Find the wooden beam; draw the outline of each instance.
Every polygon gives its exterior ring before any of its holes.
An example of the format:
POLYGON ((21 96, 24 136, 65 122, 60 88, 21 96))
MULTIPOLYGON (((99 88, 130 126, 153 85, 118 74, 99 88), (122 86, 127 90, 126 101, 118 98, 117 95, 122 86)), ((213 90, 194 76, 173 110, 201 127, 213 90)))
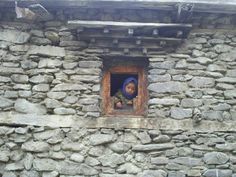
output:
MULTIPOLYGON (((54 8, 68 8, 66 7, 77 8, 79 7, 84 8, 100 8, 107 9, 105 8, 118 9, 145 9, 162 10, 172 11, 176 9, 176 5, 180 3, 190 3, 194 4, 193 12, 204 12, 219 13, 236 14, 236 0, 137 0, 81 0, 37 0, 37 3, 39 3, 45 7, 54 8)), ((14 8, 14 4, 15 0, 1 0, 0 7, 9 7, 14 8)), ((35 4, 35 0, 20 0, 19 5, 23 6, 27 6, 31 4, 35 4)))
POLYGON ((126 22, 108 21, 93 21, 75 20, 70 20, 72 21, 68 21, 68 25, 77 26, 81 27, 82 26, 88 28, 99 28, 112 27, 127 28, 131 29, 141 27, 159 28, 164 27, 175 27, 173 28, 180 27, 189 29, 193 26, 190 24, 186 24, 168 23, 150 23, 132 22, 126 22))

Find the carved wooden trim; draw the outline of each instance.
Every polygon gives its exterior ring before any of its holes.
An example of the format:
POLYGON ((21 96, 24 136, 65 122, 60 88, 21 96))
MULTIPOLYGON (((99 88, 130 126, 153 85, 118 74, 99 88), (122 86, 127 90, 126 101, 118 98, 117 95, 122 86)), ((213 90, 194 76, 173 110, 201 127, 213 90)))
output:
POLYGON ((129 115, 144 116, 146 112, 146 108, 148 96, 147 89, 147 81, 145 73, 144 68, 136 66, 116 66, 111 68, 110 68, 106 71, 105 71, 102 82, 102 102, 103 114, 108 116, 111 115, 129 115), (116 110, 114 109, 112 103, 112 99, 110 95, 111 88, 110 84, 111 78, 111 74, 137 74, 138 76, 138 94, 134 104, 134 110, 132 111, 123 111, 116 110))

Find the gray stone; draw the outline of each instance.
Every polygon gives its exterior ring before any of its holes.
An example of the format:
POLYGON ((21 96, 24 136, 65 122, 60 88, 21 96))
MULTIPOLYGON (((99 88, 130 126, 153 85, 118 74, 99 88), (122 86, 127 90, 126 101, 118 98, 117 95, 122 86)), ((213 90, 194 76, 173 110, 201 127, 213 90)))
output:
POLYGON ((134 165, 135 164, 130 163, 126 163, 122 165, 116 170, 120 173, 135 174, 139 173, 140 171, 141 173, 141 169, 134 165))
MULTIPOLYGON (((79 167, 78 163, 70 162, 62 161, 58 161, 58 164, 54 164, 58 166, 57 167, 55 171, 57 171, 60 175, 61 176, 62 174, 66 175, 66 177, 69 175, 73 176, 76 175, 81 174, 80 169, 80 165, 79 167)), ((52 162, 55 163, 56 163, 56 161, 52 162)), ((92 169, 87 169, 90 170, 92 169)))
POLYGON ((8 151, 1 150, 0 153, 0 162, 8 162, 9 160, 10 152, 8 151))
POLYGON ((222 83, 218 83, 216 86, 217 89, 224 90, 231 90, 235 88, 233 85, 222 83))
POLYGON ((168 177, 186 177, 186 172, 182 171, 171 171, 168 173, 168 177))
POLYGON ((214 44, 223 44, 224 42, 224 40, 220 39, 212 39, 208 41, 209 43, 214 44))
POLYGON ((52 90, 53 91, 70 91, 74 90, 76 91, 85 90, 89 89, 87 87, 81 84, 72 84, 62 83, 64 84, 59 84, 55 86, 52 90))
POLYGON ((34 86, 33 86, 32 90, 36 92, 48 92, 50 89, 49 84, 39 84, 34 86))
POLYGON ((167 72, 163 69, 152 69, 148 70, 148 73, 151 75, 157 75, 166 73, 167 72))
POLYGON ((163 144, 156 144, 140 145, 136 145, 132 147, 133 151, 144 151, 142 152, 149 151, 154 151, 163 150, 170 149, 174 148, 174 145, 170 143, 165 143, 163 144))
POLYGON ((62 103, 60 101, 53 99, 46 98, 45 101, 44 101, 47 108, 57 108, 62 106, 62 103))
POLYGON ((62 61, 57 59, 44 59, 39 61, 38 68, 55 68, 63 66, 62 65, 62 61))
POLYGON ((68 96, 62 101, 66 103, 72 104, 76 103, 78 101, 78 97, 74 95, 72 96, 68 96))
POLYGON ((186 61, 187 60, 182 59, 184 60, 181 60, 177 62, 175 67, 176 69, 180 69, 187 68, 187 64, 188 65, 186 61))
POLYGON ((1 29, 0 32, 0 40, 4 41, 11 42, 18 44, 22 44, 27 43, 30 37, 30 34, 25 32, 13 30, 5 29, 1 29))
POLYGON ((30 49, 28 51, 28 55, 34 55, 49 56, 49 57, 53 56, 64 57, 65 55, 65 49, 60 47, 51 46, 47 45, 49 46, 30 46, 30 49))
POLYGON ((9 49, 10 51, 17 52, 27 52, 29 48, 29 45, 13 45, 15 46, 10 46, 9 49))
POLYGON ((22 135, 27 133, 28 129, 28 128, 19 127, 15 129, 15 133, 19 134, 23 134, 22 135))
POLYGON ((117 153, 124 153, 128 151, 131 147, 131 144, 123 142, 117 142, 110 144, 109 147, 111 150, 117 153))
POLYGON ((213 87, 215 84, 215 80, 213 78, 203 77, 193 77, 193 78, 189 83, 190 86, 198 88, 204 88, 213 87))
POLYGON ((66 142, 66 141, 62 143, 62 147, 60 147, 64 150, 69 151, 80 152, 84 147, 81 143, 73 142, 74 143, 70 142, 66 142))
POLYGON ((180 103, 179 99, 171 98, 160 98, 162 99, 158 98, 152 98, 154 99, 150 99, 148 102, 148 104, 152 105, 153 104, 163 105, 167 106, 174 105, 178 105, 180 103))
POLYGON ((151 62, 149 65, 150 68, 167 69, 171 69, 174 68, 175 62, 176 61, 165 61, 163 62, 151 62))
POLYGON ((154 157, 156 158, 151 158, 151 163, 157 165, 164 165, 168 164, 169 159, 165 157, 154 157))
POLYGON ((79 67, 84 68, 98 68, 102 67, 102 62, 100 61, 79 61, 79 67))
POLYGON ((12 100, 4 98, 0 96, 0 108, 5 108, 13 106, 14 102, 12 100))
POLYGON ((36 171, 23 171, 22 173, 21 171, 20 177, 40 177, 39 173, 36 171))
POLYGON ((214 46, 214 49, 216 53, 223 53, 228 52, 233 48, 231 46, 223 44, 216 44, 218 45, 214 46))
POLYGON ((148 133, 146 132, 142 132, 137 135, 140 140, 142 144, 147 144, 151 142, 152 141, 148 133))
POLYGON ((230 109, 231 107, 229 104, 225 103, 221 103, 215 106, 213 106, 213 109, 217 111, 225 111, 230 109))
POLYGON ((47 95, 49 98, 54 99, 58 99, 59 100, 65 98, 67 94, 64 92, 48 92, 47 95))
POLYGON ((217 120, 222 121, 223 119, 223 112, 221 111, 216 111, 210 110, 208 111, 203 111, 202 114, 203 117, 208 120, 217 120))
POLYGON ((84 156, 78 153, 74 153, 70 156, 70 160, 81 163, 82 162, 84 161, 84 156))
POLYGON ((188 108, 198 107, 202 105, 202 100, 198 99, 196 99, 184 98, 183 100, 182 98, 181 104, 183 107, 188 108))
POLYGON ((6 91, 4 95, 5 98, 17 98, 18 96, 18 92, 16 91, 6 91))
POLYGON ((37 67, 38 65, 39 64, 35 62, 30 60, 25 60, 21 61, 21 67, 24 69, 32 69, 37 67))
POLYGON ((85 163, 90 166, 96 166, 100 164, 100 163, 96 158, 90 157, 89 156, 85 159, 85 163))
POLYGON ((87 176, 97 175, 99 172, 95 169, 85 164, 81 164, 79 168, 80 173, 87 176))
POLYGON ((236 77, 236 69, 232 69, 234 70, 227 70, 226 76, 231 77, 236 77))
POLYGON ((4 172, 2 177, 17 177, 17 175, 15 173, 11 172, 4 172))
POLYGON ((38 171, 52 171, 56 170, 57 166, 58 166, 58 162, 51 159, 43 158, 41 159, 37 158, 39 159, 34 159, 33 164, 33 168, 38 171))
POLYGON ((8 67, 4 67, 0 66, 0 74, 5 75, 18 74, 22 74, 23 73, 23 69, 21 68, 16 68, 8 67))
POLYGON ((42 46, 46 45, 50 45, 51 43, 51 41, 49 39, 45 38, 31 37, 30 42, 32 44, 42 46))
POLYGON ((11 164, 7 164, 5 168, 6 171, 12 171, 19 170, 23 170, 24 168, 23 164, 21 163, 9 163, 11 164))
POLYGON ((149 82, 167 82, 171 80, 171 78, 170 74, 167 74, 163 75, 149 75, 148 78, 149 82))
POLYGON ((117 165, 124 163, 124 159, 123 155, 115 154, 117 153, 107 154, 107 153, 102 156, 98 157, 98 159, 102 164, 104 166, 108 166, 113 168, 118 166, 117 165))
POLYGON ((229 159, 228 155, 224 154, 226 153, 218 152, 208 152, 210 153, 206 153, 204 156, 203 160, 204 160, 206 164, 211 165, 216 165, 225 164, 229 159))
POLYGON ((213 60, 209 58, 205 57, 196 57, 198 58, 193 58, 186 60, 189 62, 195 62, 205 65, 213 62, 213 60))
POLYGON ((235 150, 236 146, 236 143, 227 143, 223 144, 216 144, 216 149, 220 151, 227 152, 235 150))
POLYGON ((34 114, 40 114, 38 115, 46 114, 46 108, 39 104, 37 104, 31 103, 24 99, 17 99, 15 103, 14 107, 17 112, 25 113, 34 114))
POLYGON ((172 139, 167 135, 159 135, 159 136, 154 138, 153 141, 157 143, 165 143, 170 141, 172 139))
POLYGON ((21 149, 25 151, 34 152, 42 152, 49 151, 50 148, 48 144, 49 143, 37 141, 33 142, 33 141, 31 142, 27 142, 23 144, 22 143, 21 149))
POLYGON ((224 77, 216 80, 218 82, 228 83, 235 84, 236 82, 236 78, 228 77, 224 77))
POLYGON ((54 79, 53 76, 47 75, 36 75, 38 76, 34 76, 29 79, 29 81, 35 84, 47 83, 51 83, 53 80, 54 79))
POLYGON ((177 158, 176 158, 172 160, 171 161, 178 164, 183 165, 190 167, 199 166, 203 165, 203 163, 201 159, 194 158, 188 157, 179 157, 177 158))
POLYGON ((87 75, 72 75, 71 78, 71 80, 75 81, 79 81, 87 83, 99 83, 100 81, 100 77, 99 76, 87 75))
POLYGON ((54 113, 60 115, 66 115, 75 114, 76 112, 76 110, 72 108, 69 108, 59 107, 54 109, 54 113))
POLYGON ((219 72, 224 72, 228 69, 226 67, 222 65, 212 64, 210 65, 208 65, 207 70, 209 71, 211 71, 216 72, 214 71, 219 72))
POLYGON ((47 38, 54 44, 55 44, 59 43, 60 39, 59 35, 55 32, 53 31, 47 31, 44 33, 47 38))
POLYGON ((232 90, 228 90, 224 91, 224 96, 227 98, 231 99, 236 98, 236 89, 232 90))
POLYGON ((151 84, 148 86, 148 90, 158 93, 177 93, 185 91, 187 89, 187 85, 184 83, 169 81, 171 82, 159 83, 155 83, 151 84))
POLYGON ((95 135, 91 135, 90 140, 90 144, 93 145, 98 145, 110 143, 114 141, 115 139, 113 138, 116 138, 112 135, 104 134, 93 134, 95 135))
POLYGON ((137 177, 167 177, 167 173, 163 170, 145 170, 141 173, 139 173, 137 177))
POLYGON ((204 177, 231 177, 232 175, 232 170, 215 169, 210 169, 206 170, 203 174, 204 177))
POLYGON ((87 105, 88 104, 97 104, 99 102, 98 98, 82 98, 81 100, 80 98, 78 102, 81 104, 87 105))
POLYGON ((56 171, 52 171, 54 172, 44 172, 42 175, 42 177, 58 177, 59 173, 56 171))
POLYGON ((11 79, 8 77, 6 77, 0 76, 0 82, 7 83, 7 82, 11 82, 11 79))
POLYGON ((200 57, 204 55, 205 53, 199 50, 196 50, 196 49, 192 51, 192 56, 195 57, 200 57))
POLYGON ((171 108, 171 117, 175 119, 183 119, 192 117, 192 110, 190 109, 174 108, 171 108))
POLYGON ((191 156, 193 154, 193 150, 190 148, 186 147, 182 147, 178 149, 178 155, 181 156, 191 156))
POLYGON ((207 39, 202 37, 197 37, 199 38, 194 38, 193 41, 193 43, 198 44, 203 44, 207 43, 207 39))
POLYGON ((24 166, 26 170, 30 170, 32 166, 34 157, 33 156, 32 154, 28 153, 27 153, 24 159, 24 166))

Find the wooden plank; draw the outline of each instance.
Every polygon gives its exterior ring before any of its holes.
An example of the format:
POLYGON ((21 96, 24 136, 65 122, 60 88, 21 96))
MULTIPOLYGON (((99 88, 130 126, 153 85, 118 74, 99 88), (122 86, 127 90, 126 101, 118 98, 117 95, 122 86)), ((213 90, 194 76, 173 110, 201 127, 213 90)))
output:
POLYGON ((148 42, 146 43, 153 42, 165 41, 169 42, 176 43, 176 44, 181 43, 185 40, 183 39, 177 38, 173 38, 157 37, 149 37, 133 36, 123 36, 119 35, 105 36, 100 35, 96 34, 92 34, 94 35, 79 35, 77 39, 90 41, 91 38, 94 38, 98 40, 113 40, 114 38, 118 40, 119 41, 128 41, 132 42, 140 40, 143 42, 148 42))
MULTIPOLYGON (((126 9, 147 9, 164 10, 171 11, 176 10, 176 5, 180 3, 190 3, 194 4, 193 12, 205 12, 220 13, 235 14, 236 2, 235 0, 179 0, 108 0, 110 1, 104 0, 37 0, 37 3, 39 3, 45 7, 56 8, 61 7, 59 8, 64 8, 68 7, 77 8, 79 7, 84 8, 97 8, 126 9)), ((0 6, 5 7, 14 7, 14 0, 1 0, 0 6)), ((35 0, 19 0, 19 4, 23 6, 27 6, 35 3, 35 0)))
POLYGON ((192 25, 190 24, 186 24, 168 23, 150 23, 132 22, 126 22, 108 21, 94 21, 76 20, 70 20, 69 22, 68 20, 68 25, 84 27, 90 28, 89 27, 97 28, 114 27, 134 28, 143 27, 159 28, 164 27, 171 27, 175 28, 177 27, 186 28, 188 29, 192 27, 192 25))

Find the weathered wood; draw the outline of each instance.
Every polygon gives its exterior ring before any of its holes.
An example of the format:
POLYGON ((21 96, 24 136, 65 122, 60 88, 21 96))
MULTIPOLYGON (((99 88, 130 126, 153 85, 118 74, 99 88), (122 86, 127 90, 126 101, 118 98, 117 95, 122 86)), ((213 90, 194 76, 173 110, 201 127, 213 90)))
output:
POLYGON ((128 28, 131 30, 132 28, 145 27, 156 28, 169 27, 176 28, 180 27, 181 28, 185 28, 189 29, 193 26, 190 24, 186 24, 168 23, 150 23, 132 22, 126 22, 108 21, 94 21, 76 20, 70 20, 72 21, 68 21, 68 25, 90 28, 100 28, 111 27, 128 28))
MULTIPOLYGON (((235 0, 179 0, 108 0, 110 1, 104 0, 38 0, 37 3, 39 3, 46 7, 69 7, 98 8, 115 8, 144 9, 167 10, 171 11, 175 9, 176 5, 180 3, 193 3, 194 7, 193 11, 198 12, 202 12, 225 13, 230 13, 235 14, 236 12, 235 10, 236 2, 235 0)), ((1 0, 0 5, 0 6, 7 7, 14 7, 14 1, 16 0, 1 0)), ((26 6, 35 3, 35 0, 19 0, 19 4, 26 6)))
MULTIPOLYGON (((117 66, 115 67, 109 68, 104 74, 102 82, 102 95, 103 99, 102 101, 103 109, 103 113, 106 115, 145 115, 147 100, 148 99, 147 94, 146 75, 143 68, 136 66, 117 66), (114 109, 114 105, 112 105, 112 97, 110 96, 111 88, 111 74, 137 74, 138 76, 138 92, 135 106, 133 110, 129 110, 129 111, 122 110, 122 112, 119 110, 114 109)), ((127 52, 129 51, 125 51, 123 52, 127 52)))

